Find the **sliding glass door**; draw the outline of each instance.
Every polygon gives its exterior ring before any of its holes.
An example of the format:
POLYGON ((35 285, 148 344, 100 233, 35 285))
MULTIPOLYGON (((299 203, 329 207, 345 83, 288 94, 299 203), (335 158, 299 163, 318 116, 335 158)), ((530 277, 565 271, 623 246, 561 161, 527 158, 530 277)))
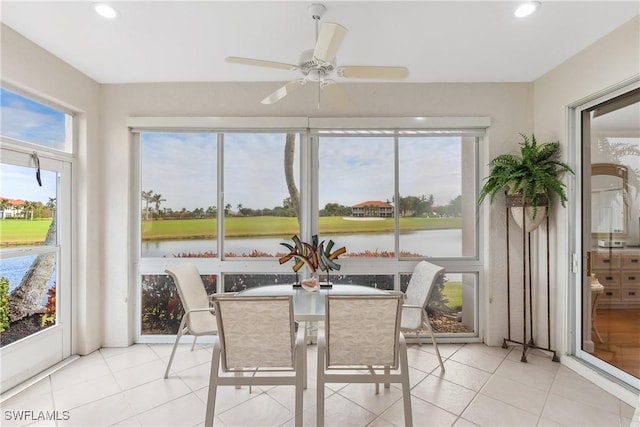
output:
POLYGON ((575 113, 580 122, 582 155, 582 250, 585 263, 582 273, 582 284, 577 295, 578 319, 582 332, 576 346, 582 358, 636 388, 640 387, 640 88, 631 88, 594 101, 575 113))

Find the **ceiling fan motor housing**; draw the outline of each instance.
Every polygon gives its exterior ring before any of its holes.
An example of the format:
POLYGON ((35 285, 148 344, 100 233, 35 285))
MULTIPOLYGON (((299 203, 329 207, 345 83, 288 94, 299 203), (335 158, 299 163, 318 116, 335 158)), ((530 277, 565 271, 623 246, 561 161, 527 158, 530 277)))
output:
POLYGON ((300 57, 299 62, 300 71, 312 81, 318 81, 335 71, 336 65, 335 61, 329 62, 320 61, 313 56, 314 49, 304 50, 300 57))

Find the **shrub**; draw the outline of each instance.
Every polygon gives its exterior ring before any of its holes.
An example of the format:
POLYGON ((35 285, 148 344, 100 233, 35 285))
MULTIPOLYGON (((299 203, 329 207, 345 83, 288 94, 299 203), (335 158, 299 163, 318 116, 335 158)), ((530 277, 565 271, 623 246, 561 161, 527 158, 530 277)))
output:
MULTIPOLYGON (((142 326, 142 334, 176 334, 178 330, 184 311, 175 285, 172 278, 167 275, 142 275, 142 306, 141 310, 142 326)), ((202 277, 207 293, 210 294, 214 293, 216 289, 216 275, 207 275, 202 277)))
POLYGON ((4 331, 9 329, 9 284, 8 280, 4 277, 0 277, 0 332, 4 332, 4 331))
POLYGON ((45 305, 45 312, 41 316, 41 326, 46 327, 55 324, 56 318, 56 285, 54 284, 47 292, 47 301, 45 305))

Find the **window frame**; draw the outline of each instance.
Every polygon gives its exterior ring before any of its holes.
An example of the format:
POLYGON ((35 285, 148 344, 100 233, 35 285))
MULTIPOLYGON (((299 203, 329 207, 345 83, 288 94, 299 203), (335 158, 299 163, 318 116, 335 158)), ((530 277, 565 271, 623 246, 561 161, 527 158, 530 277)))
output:
MULTIPOLYGON (((301 239, 307 242, 318 228, 318 136, 324 132, 335 131, 355 134, 359 131, 390 132, 394 135, 396 156, 393 162, 397 162, 398 138, 404 135, 441 135, 474 136, 476 143, 474 149, 474 198, 478 193, 480 177, 479 154, 491 120, 487 117, 416 117, 348 118, 264 117, 251 118, 237 117, 131 117, 127 121, 134 150, 133 165, 135 176, 134 189, 140 190, 142 164, 140 140, 140 133, 145 131, 168 132, 211 132, 219 134, 218 141, 224 133, 276 132, 281 133, 294 132, 300 134, 300 146, 301 239)), ((131 276, 137 285, 136 322, 135 342, 168 342, 169 336, 141 335, 141 318, 140 284, 142 275, 164 274, 164 268, 185 260, 177 258, 141 258, 140 253, 141 220, 139 214, 142 203, 138 191, 133 191, 131 196, 133 237, 131 244, 133 257, 131 276)), ((224 292, 224 274, 290 274, 289 266, 281 266, 271 258, 238 258, 226 259, 220 255, 216 258, 190 258, 203 275, 217 274, 217 292, 224 292)), ((481 339, 479 308, 482 279, 482 228, 480 224, 480 209, 476 206, 475 216, 475 255, 470 257, 430 257, 452 273, 472 273, 476 275, 474 336, 446 337, 451 341, 475 341, 481 339)), ((341 273, 351 275, 394 275, 394 289, 400 289, 400 276, 411 273, 419 259, 400 258, 396 247, 394 258, 343 259, 341 263, 341 273)), ((224 206, 222 195, 224 168, 223 144, 218 143, 218 206, 224 206)), ((223 247, 223 209, 218 209, 218 255, 223 247)), ((395 191, 397 195, 398 176, 395 164, 395 191)), ((398 234, 397 215, 394 234, 398 234)))
POLYGON ((56 324, 2 348, 2 357, 15 361, 14 368, 23 361, 27 362, 25 369, 14 373, 10 381, 19 381, 20 378, 27 379, 35 372, 49 367, 71 355, 73 350, 73 329, 75 288, 74 283, 74 272, 76 268, 73 258, 75 252, 74 237, 76 231, 72 220, 76 205, 75 184, 76 180, 75 153, 77 141, 77 114, 65 107, 2 81, 0 86, 6 90, 53 109, 65 115, 65 141, 63 150, 29 141, 25 141, 0 135, 0 145, 3 155, 3 163, 29 167, 34 167, 32 158, 26 165, 22 159, 30 158, 35 152, 39 159, 41 169, 56 172, 56 244, 50 245, 6 248, 1 251, 0 258, 9 259, 29 254, 36 255, 49 253, 56 255, 55 277, 56 285, 56 324), (41 354, 38 358, 24 359, 25 355, 41 354))

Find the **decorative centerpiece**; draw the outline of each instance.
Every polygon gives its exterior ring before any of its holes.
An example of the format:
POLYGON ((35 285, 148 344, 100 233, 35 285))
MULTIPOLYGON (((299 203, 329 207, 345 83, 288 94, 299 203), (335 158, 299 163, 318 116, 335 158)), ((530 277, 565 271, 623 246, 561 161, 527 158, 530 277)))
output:
POLYGON ((301 286, 305 289, 311 291, 318 290, 319 287, 330 287, 329 272, 333 270, 340 270, 340 265, 333 261, 346 252, 346 248, 342 247, 332 252, 331 251, 334 246, 334 242, 330 239, 325 248, 325 241, 318 243, 318 235, 313 235, 311 244, 301 241, 296 234, 292 238, 294 245, 284 243, 280 243, 289 249, 289 253, 279 259, 279 263, 283 264, 293 259, 296 261, 293 267, 293 271, 297 274, 302 267, 306 265, 312 277, 303 280, 300 284, 297 283, 293 286, 301 286), (317 275, 317 268, 327 273, 327 281, 325 285, 320 284, 317 275))

